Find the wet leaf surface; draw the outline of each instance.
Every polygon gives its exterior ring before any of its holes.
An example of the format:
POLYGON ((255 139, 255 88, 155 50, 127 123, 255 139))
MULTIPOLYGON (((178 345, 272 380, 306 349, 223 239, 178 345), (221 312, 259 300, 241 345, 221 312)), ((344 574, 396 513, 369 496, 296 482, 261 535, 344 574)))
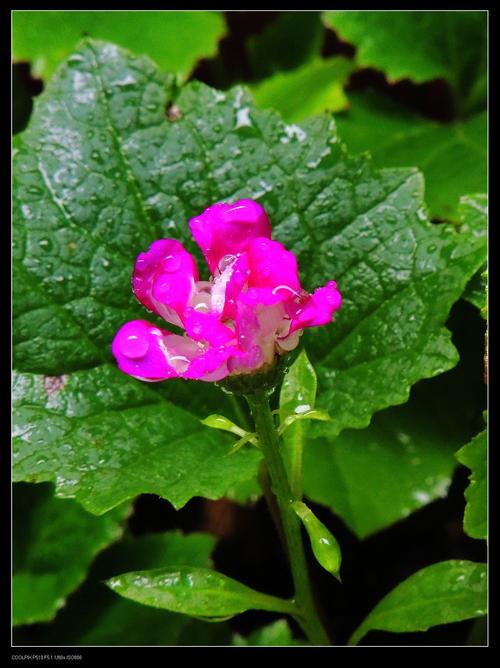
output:
POLYGON ((486 565, 460 560, 450 560, 431 565, 415 573, 389 593, 373 610, 354 633, 349 644, 356 644, 371 630, 382 630, 394 632, 410 632, 423 631, 433 626, 486 615, 487 606, 486 583, 486 565))

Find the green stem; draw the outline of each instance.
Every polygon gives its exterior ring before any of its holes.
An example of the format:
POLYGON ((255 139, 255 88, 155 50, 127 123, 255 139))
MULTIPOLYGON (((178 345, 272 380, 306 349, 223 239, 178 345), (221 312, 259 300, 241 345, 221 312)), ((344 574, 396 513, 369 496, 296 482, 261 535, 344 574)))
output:
POLYGON ((293 497, 279 449, 279 441, 267 395, 263 390, 246 396, 251 410, 260 444, 271 480, 273 493, 276 497, 288 548, 288 553, 295 589, 295 601, 297 609, 296 619, 300 624, 311 643, 317 645, 329 645, 330 641, 324 629, 315 606, 311 588, 301 531, 301 524, 292 507, 293 497))

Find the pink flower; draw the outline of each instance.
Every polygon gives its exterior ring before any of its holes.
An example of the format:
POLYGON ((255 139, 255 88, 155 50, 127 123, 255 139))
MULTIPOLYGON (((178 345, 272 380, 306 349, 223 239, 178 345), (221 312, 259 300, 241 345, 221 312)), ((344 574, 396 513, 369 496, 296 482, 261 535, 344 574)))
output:
POLYGON ((163 239, 153 242, 148 251, 137 256, 133 277, 133 291, 140 302, 167 322, 182 328, 187 332, 181 336, 142 320, 129 321, 117 332, 112 345, 112 351, 122 371, 141 380, 156 381, 179 377, 217 382, 230 375, 252 372, 273 360, 276 354, 282 354, 296 348, 303 327, 317 326, 329 323, 341 304, 341 297, 334 280, 310 294, 301 288, 295 256, 276 241, 270 240, 271 230, 269 220, 263 206, 249 199, 229 204, 217 202, 189 223, 192 234, 204 254, 212 275, 209 281, 200 280, 194 259, 176 239, 163 239))

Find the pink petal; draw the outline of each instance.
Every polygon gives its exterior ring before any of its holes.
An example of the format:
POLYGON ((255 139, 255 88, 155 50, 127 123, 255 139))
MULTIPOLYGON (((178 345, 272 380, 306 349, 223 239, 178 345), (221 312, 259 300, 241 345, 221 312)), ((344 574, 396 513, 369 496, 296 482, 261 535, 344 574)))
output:
POLYGON ((177 377, 178 373, 169 362, 165 346, 166 339, 173 335, 169 332, 159 328, 143 320, 133 320, 122 326, 115 336, 112 345, 112 352, 116 359, 120 370, 136 378, 149 381, 158 381, 177 377))
POLYGON ((229 373, 244 373, 259 368, 264 362, 264 355, 262 350, 258 345, 254 345, 247 351, 238 355, 232 356, 228 359, 227 366, 229 373))
POLYGON ((257 202, 249 199, 243 199, 232 204, 220 203, 215 204, 206 209, 201 215, 191 219, 189 225, 194 238, 200 247, 206 259, 212 274, 214 274, 219 263, 225 255, 235 255, 245 250, 249 241, 258 237, 270 237, 271 232, 270 223, 264 208, 257 202))
POLYGON ((270 362, 274 354, 274 345, 275 331, 281 319, 283 311, 281 305, 268 307, 245 302, 243 298, 246 293, 241 293, 237 301, 237 311, 235 321, 236 331, 238 338, 238 344, 241 354, 229 360, 228 367, 231 372, 254 370, 266 362, 270 362))
POLYGON ((136 296, 149 310, 158 314, 167 321, 178 326, 182 326, 182 313, 190 301, 198 275, 195 262, 191 255, 185 250, 180 242, 174 239, 163 239, 153 242, 148 251, 138 255, 135 265, 133 276, 133 289, 136 296))
POLYGON ((260 305, 270 306, 281 302, 285 299, 287 299, 291 296, 293 297, 294 293, 290 293, 284 290, 280 290, 274 291, 270 288, 251 288, 239 294, 239 301, 248 306, 256 307, 260 305))
POLYGON ((297 262, 294 254, 284 248, 279 242, 264 238, 253 239, 248 245, 247 250, 250 270, 249 287, 254 288, 269 288, 275 295, 279 294, 283 299, 287 299, 298 293, 301 289, 298 273, 297 262))
POLYGON ((334 312, 340 308, 342 301, 341 295, 337 288, 336 281, 330 281, 327 285, 316 289, 302 307, 297 309, 293 317, 289 332, 290 335, 295 331, 305 327, 326 325, 331 322, 334 312))
POLYGON ((193 339, 197 341, 206 341, 212 345, 217 346, 223 345, 228 342, 236 338, 235 332, 222 323, 219 319, 217 313, 205 313, 196 311, 194 308, 187 308, 184 312, 183 319, 187 334, 193 339))
POLYGON ((227 364, 228 359, 233 355, 239 355, 237 347, 233 345, 227 345, 229 346, 212 347, 208 349, 193 360, 187 370, 183 373, 183 377, 187 379, 192 379, 210 382, 217 381, 229 375, 230 371, 227 364))

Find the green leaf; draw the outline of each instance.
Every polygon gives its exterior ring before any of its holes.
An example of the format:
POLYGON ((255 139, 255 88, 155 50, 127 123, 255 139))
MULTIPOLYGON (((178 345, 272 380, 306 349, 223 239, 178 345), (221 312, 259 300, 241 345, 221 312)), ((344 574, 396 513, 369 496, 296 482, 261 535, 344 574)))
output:
POLYGON ((338 579, 340 582, 341 549, 336 539, 326 527, 303 502, 295 501, 291 504, 294 511, 301 520, 309 536, 313 552, 319 564, 338 579))
MULTIPOLYGON (((488 200, 487 195, 477 195, 463 196, 460 201, 460 218, 463 228, 477 236, 487 236, 488 214, 488 200)), ((479 270, 471 279, 466 287, 463 297, 479 309, 484 319, 487 319, 487 296, 488 276, 485 252, 485 261, 483 266, 479 270)))
POLYGON ((219 414, 211 414, 201 421, 202 424, 211 428, 229 432, 239 436, 241 438, 233 444, 229 454, 233 454, 247 443, 250 442, 258 447, 258 440, 255 433, 246 431, 224 416, 219 414))
POLYGON ((306 643, 297 641, 293 637, 287 621, 282 618, 253 632, 249 636, 244 637, 239 634, 233 635, 233 645, 240 646, 285 646, 302 645, 306 643))
POLYGON ((278 71, 294 69, 306 63, 315 57, 319 56, 321 50, 324 30, 319 12, 302 12, 284 12, 259 34, 249 38, 246 43, 246 47, 251 69, 255 78, 261 79, 269 76, 278 71))
MULTIPOLYGON (((194 620, 190 620, 186 616, 141 605, 117 596, 99 583, 99 595, 95 603, 83 619, 83 630, 78 637, 77 644, 88 645, 159 645, 204 644, 195 641, 195 636, 199 634, 199 627, 213 626, 194 620), (189 642, 181 641, 183 634, 188 634, 189 642)), ((100 571, 106 573, 105 578, 118 569, 157 568, 188 562, 194 566, 205 567, 210 565, 210 554, 214 547, 215 539, 208 534, 196 533, 184 535, 175 530, 164 534, 142 536, 135 538, 130 537, 116 544, 103 555, 100 571)), ((84 599, 95 598, 93 591, 88 590, 84 599)), ((80 628, 82 622, 80 613, 80 628)))
POLYGON ((339 133, 350 151, 355 153, 369 151, 377 167, 399 167, 416 166, 421 169, 425 177, 426 200, 432 217, 459 222, 461 214, 459 199, 465 192, 485 192, 487 188, 487 112, 476 114, 466 121, 447 124, 432 122, 388 98, 373 93, 353 93, 349 95, 350 107, 347 113, 338 115, 336 119, 339 133))
POLYGON ((362 430, 346 430, 335 439, 310 440, 305 448, 304 467, 304 487, 306 496, 312 501, 326 505, 342 518, 359 537, 363 538, 407 516, 412 512, 436 499, 446 496, 455 466, 454 453, 461 442, 461 425, 448 424, 448 416, 430 388, 422 387, 421 392, 415 393, 407 404, 376 413, 369 427, 362 430))
POLYGON ((119 538, 122 532, 121 523, 129 511, 129 506, 122 506, 100 517, 96 517, 86 512, 74 501, 53 498, 52 485, 32 485, 20 484, 14 486, 13 506, 14 510, 13 533, 13 625, 50 621, 65 603, 66 597, 81 584, 94 557, 111 542, 119 538))
POLYGON ((226 457, 231 440, 218 431, 203 427, 196 416, 166 400, 148 384, 138 382, 109 365, 104 365, 91 370, 76 372, 66 377, 49 378, 30 374, 14 374, 13 399, 15 407, 14 434, 14 479, 36 481, 51 480, 55 482, 58 495, 74 497, 89 511, 100 514, 116 505, 141 493, 158 494, 179 508, 195 495, 214 499, 222 497, 228 488, 253 476, 259 455, 256 451, 245 449, 231 457, 226 457))
POLYGON ((464 531, 473 538, 482 539, 487 539, 488 530, 487 525, 487 431, 484 430, 472 439, 472 441, 459 450, 456 454, 457 459, 471 470, 470 483, 465 493, 467 503, 464 516, 464 531))
POLYGON ((318 407, 329 411, 334 419, 322 427, 330 437, 349 427, 366 427, 375 411, 406 401, 411 384, 452 367, 458 359, 444 324, 450 308, 484 258, 485 239, 428 222, 423 205, 423 185, 420 173, 405 169, 373 172, 365 157, 350 158, 336 136, 335 125, 329 115, 309 119, 300 126, 285 124, 276 114, 254 108, 250 95, 239 87, 222 94, 195 81, 176 93, 172 78, 160 74, 149 60, 132 55, 112 45, 86 40, 59 70, 36 101, 30 127, 15 140, 14 177, 14 365, 30 388, 16 406, 17 451, 16 480, 60 480, 59 493, 76 495, 86 507, 100 513, 138 492, 160 493, 178 507, 194 494, 215 498, 254 474, 259 454, 246 449, 223 461, 224 435, 202 428, 191 411, 232 413, 221 408, 222 394, 210 384, 176 381, 146 385, 115 372, 109 346, 116 331, 127 319, 147 317, 130 290, 130 277, 135 257, 155 239, 174 235, 199 255, 188 231, 187 220, 214 202, 248 197, 260 200, 273 220, 273 235, 297 255, 303 286, 309 291, 331 279, 338 280, 344 303, 333 325, 305 333, 304 340, 317 365, 322 396, 318 407), (31 374, 62 376, 48 385, 67 383, 61 391, 44 390, 44 380, 31 374), (165 106, 175 99, 177 120, 165 119, 165 106), (39 464, 41 447, 47 459, 39 464))
POLYGON ((257 84, 250 87, 257 105, 263 108, 272 108, 278 111, 286 121, 294 122, 325 111, 336 112, 345 109, 349 103, 343 88, 353 68, 352 62, 339 57, 326 60, 316 60, 290 72, 279 73, 257 84))
POLYGON ((86 36, 115 42, 138 53, 143 53, 154 59, 163 70, 177 73, 186 78, 198 60, 216 54, 218 42, 225 33, 224 19, 220 13, 203 11, 13 11, 13 55, 15 61, 30 60, 35 76, 50 77, 55 69, 71 52, 82 37, 86 36))
POLYGON ((460 202, 459 209, 461 228, 467 232, 471 233, 476 237, 486 238, 487 234, 488 214, 488 196, 485 194, 469 194, 461 197, 460 202))
MULTIPOLYGON (((316 398, 317 380, 315 371, 307 356, 306 351, 302 350, 284 377, 280 392, 280 426, 282 428, 288 416, 308 411, 314 407, 316 398)), ((296 498, 302 498, 302 460, 306 426, 300 420, 287 428, 283 435, 281 448, 283 460, 289 476, 291 488, 296 498)))
POLYGON ((487 285, 488 287, 487 271, 483 271, 479 270, 471 279, 467 285, 462 298, 464 298, 480 310, 481 315, 485 320, 487 317, 487 285))
POLYGON ((225 416, 217 414, 211 414, 201 421, 201 423, 208 427, 225 431, 235 434, 241 437, 247 435, 247 432, 225 417, 225 416))
POLYGON ((307 410, 302 413, 287 416, 282 422, 278 431, 279 435, 281 435, 292 425, 298 421, 305 420, 315 420, 326 421, 330 420, 329 414, 324 411, 318 410, 307 410))
POLYGON ((314 368, 308 358, 304 348, 290 367, 284 378, 280 392, 280 407, 279 411, 282 418, 290 414, 301 414, 310 410, 314 407, 315 403, 317 387, 317 380, 314 368))
MULTIPOLYGON (((330 11, 323 15, 326 25, 333 28, 343 38, 356 46, 356 60, 361 67, 373 67, 384 71, 391 82, 408 77, 418 83, 439 78, 447 79, 456 94, 457 100, 470 94, 472 102, 477 106, 479 90, 485 93, 484 80, 486 65, 487 11, 330 11), (478 85, 477 81, 483 81, 482 87, 478 85)), ((485 94, 480 101, 483 108, 486 102, 485 94)))
POLYGON ((292 602, 256 591, 218 572, 206 569, 187 566, 174 567, 126 573, 112 578, 107 583, 112 590, 124 597, 146 605, 216 621, 232 616, 250 609, 294 613, 294 606, 292 602))
POLYGON ((396 632, 411 632, 424 631, 433 626, 479 617, 486 614, 487 600, 486 577, 486 565, 468 561, 450 560, 431 565, 415 573, 389 593, 370 613, 351 637, 349 644, 356 644, 371 630, 378 630, 396 632))

